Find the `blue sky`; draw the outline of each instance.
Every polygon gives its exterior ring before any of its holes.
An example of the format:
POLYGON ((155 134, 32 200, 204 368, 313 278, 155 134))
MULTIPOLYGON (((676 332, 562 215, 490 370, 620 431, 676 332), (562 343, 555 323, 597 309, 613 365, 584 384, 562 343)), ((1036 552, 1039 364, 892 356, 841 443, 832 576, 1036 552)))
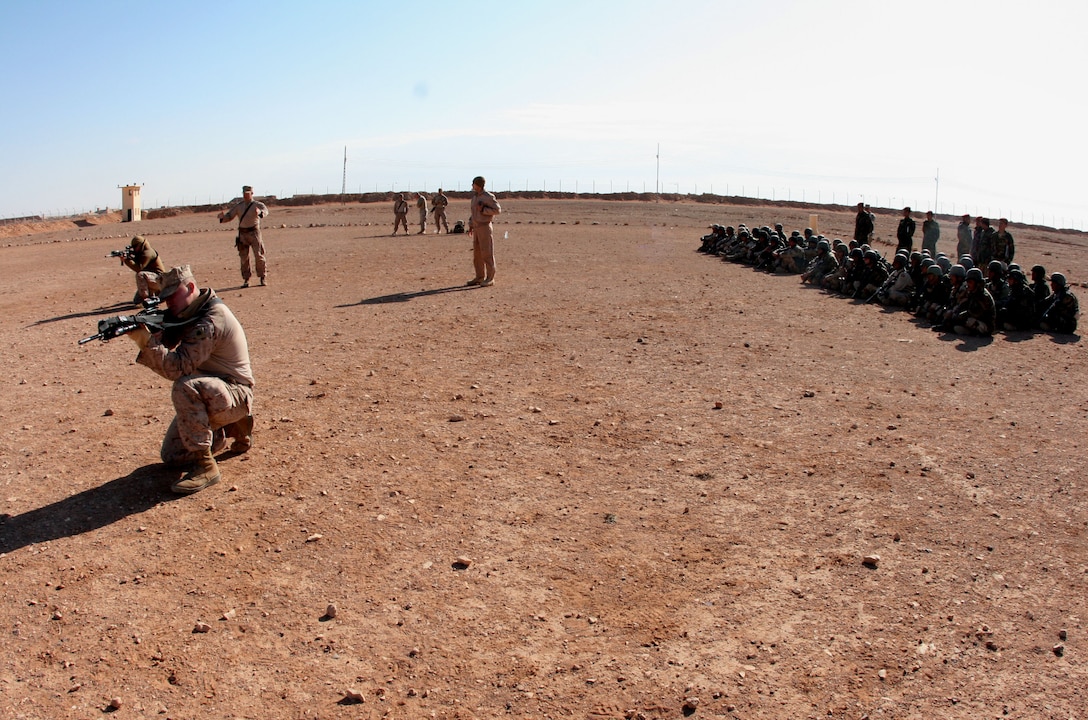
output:
POLYGON ((4 2, 0 8, 0 159, 0 217, 118 207, 121 184, 142 183, 145 207, 227 201, 247 182, 260 194, 335 193, 342 187, 346 146, 348 191, 467 188, 472 175, 484 174, 495 189, 608 190, 709 192, 896 206, 991 215, 1088 229, 1083 173, 1088 161, 1080 75, 1088 66, 1088 46, 1080 37, 1088 23, 1084 3, 938 0, 789 2, 594 0, 490 4, 331 2, 46 2, 4 2))

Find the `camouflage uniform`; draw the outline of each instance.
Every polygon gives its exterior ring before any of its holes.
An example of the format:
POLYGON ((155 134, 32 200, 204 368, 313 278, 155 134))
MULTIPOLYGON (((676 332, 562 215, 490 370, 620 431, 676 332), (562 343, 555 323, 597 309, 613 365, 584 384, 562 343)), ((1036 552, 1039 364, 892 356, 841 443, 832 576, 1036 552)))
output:
POLYGON ((446 209, 449 203, 447 196, 443 194, 441 187, 438 192, 432 199, 432 210, 434 217, 436 233, 442 232, 443 228, 448 235, 449 229, 446 217, 446 209))
POLYGON ((428 210, 428 206, 426 196, 422 193, 417 194, 417 207, 419 215, 419 223, 420 229, 418 234, 425 234, 426 230, 428 210))
POLYGON ((979 274, 979 279, 973 279, 976 269, 968 272, 968 278, 964 284, 967 288, 967 298, 955 308, 950 319, 946 322, 946 329, 952 329, 956 334, 967 335, 987 336, 992 335, 996 327, 996 308, 993 298, 987 289, 979 274))
POLYGON ((956 257, 960 257, 971 254, 973 239, 971 228, 968 215, 964 217, 957 227, 957 239, 958 237, 956 257))
POLYGON ((408 204, 403 194, 398 194, 395 199, 393 211, 395 216, 395 222, 392 235, 396 235, 397 231, 402 224, 407 235, 408 233, 407 215, 409 210, 408 204))
POLYGON ((475 277, 468 283, 486 286, 492 284, 496 269, 494 253, 493 232, 493 217, 501 213, 501 208, 493 194, 485 190, 485 180, 481 176, 473 179, 473 195, 470 202, 470 213, 469 232, 473 234, 473 261, 475 277))
MULTIPOLYGON (((1044 311, 1040 319, 1040 327, 1045 330, 1063 333, 1074 333, 1077 329, 1079 313, 1079 303, 1077 298, 1064 283, 1064 276, 1062 286, 1054 287, 1049 306, 1044 311)), ((1055 276, 1052 276, 1052 284, 1055 284, 1055 276)))
POLYGON ((131 255, 121 258, 122 263, 134 271, 137 289, 134 302, 138 303, 142 300, 158 294, 161 289, 162 274, 167 271, 157 252, 144 237, 137 235, 130 240, 131 255))
POLYGON ((1009 298, 1003 306, 999 306, 997 316, 998 326, 1008 330, 1028 330, 1036 326, 1035 296, 1031 289, 1026 285, 1023 273, 1018 270, 1010 272, 1008 285, 1010 289, 1009 298))
POLYGON ((266 272, 265 248, 261 234, 260 219, 267 216, 269 212, 265 204, 255 200, 245 200, 245 193, 252 193, 251 186, 243 186, 243 200, 219 216, 220 223, 225 223, 236 217, 240 220, 235 244, 240 260, 240 271, 244 285, 247 285, 252 274, 250 262, 250 249, 253 253, 256 273, 263 285, 265 284, 266 272))
POLYGON ((140 352, 136 361, 173 382, 172 399, 176 414, 163 440, 161 454, 163 462, 176 466, 191 462, 213 448, 213 440, 226 440, 222 432, 217 439, 215 431, 232 425, 252 415, 254 378, 252 374, 246 337, 243 328, 227 306, 209 289, 205 289, 179 317, 167 316, 167 325, 163 332, 154 336, 140 352))

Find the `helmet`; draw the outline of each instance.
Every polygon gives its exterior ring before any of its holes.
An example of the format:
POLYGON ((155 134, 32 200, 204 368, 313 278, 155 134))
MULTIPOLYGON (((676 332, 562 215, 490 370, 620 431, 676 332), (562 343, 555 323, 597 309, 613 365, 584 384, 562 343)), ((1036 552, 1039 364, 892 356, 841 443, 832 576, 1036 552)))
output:
POLYGON ((988 265, 988 272, 994 273, 999 277, 1004 277, 1006 270, 1005 264, 999 260, 992 260, 988 265))
POLYGON ((875 250, 870 249, 864 253, 864 258, 875 262, 880 259, 880 254, 875 250))
POLYGON ((1038 277, 1041 279, 1045 279, 1046 274, 1046 270, 1044 266, 1036 264, 1038 265, 1033 266, 1031 270, 1031 274, 1033 278, 1038 277))
POLYGON ((912 251, 909 256, 910 260, 912 263, 916 262, 920 262, 922 258, 922 253, 918 251, 912 251))
POLYGON ((731 226, 727 226, 726 229, 726 233, 729 234, 733 234, 736 230, 731 226))
POLYGON ((982 283, 984 279, 981 269, 973 267, 967 271, 965 279, 969 281, 972 280, 982 283))
POLYGON ((860 260, 864 257, 864 252, 859 248, 854 248, 849 252, 849 257, 855 260, 860 260))
POLYGON ((903 254, 896 254, 893 259, 892 263, 894 267, 904 267, 907 262, 907 257, 903 254))
POLYGON ((926 269, 936 264, 936 263, 933 259, 929 257, 925 257, 920 264, 923 269, 926 269))
POLYGON ((804 234, 806 237, 812 235, 814 231, 810 228, 805 228, 804 230, 804 234))
POLYGON ((953 265, 952 261, 946 256, 941 255, 936 259, 936 263, 945 273, 953 265))
POLYGON ((1021 269, 1017 268, 1009 271, 1008 276, 1010 283, 1014 281, 1022 285, 1026 283, 1026 277, 1021 269))
POLYGON ((959 258, 959 264, 963 265, 967 269, 974 267, 974 263, 973 258, 969 255, 964 255, 959 258))
POLYGON ((1058 287, 1063 288, 1067 286, 1067 281, 1065 276, 1061 273, 1053 273, 1050 278, 1052 283, 1058 287))
POLYGON ((948 273, 950 277, 957 277, 962 279, 966 277, 966 269, 963 265, 959 264, 955 264, 950 268, 948 273))
POLYGON ((1016 263, 1010 263, 1006 269, 1010 272, 1014 270, 1019 270, 1023 271, 1020 265, 1016 263))
POLYGON ((830 244, 825 240, 820 240, 817 244, 817 250, 822 253, 830 251, 830 244))
POLYGON ((929 275, 934 275, 939 277, 943 276, 944 273, 940 265, 935 263, 926 270, 929 275))

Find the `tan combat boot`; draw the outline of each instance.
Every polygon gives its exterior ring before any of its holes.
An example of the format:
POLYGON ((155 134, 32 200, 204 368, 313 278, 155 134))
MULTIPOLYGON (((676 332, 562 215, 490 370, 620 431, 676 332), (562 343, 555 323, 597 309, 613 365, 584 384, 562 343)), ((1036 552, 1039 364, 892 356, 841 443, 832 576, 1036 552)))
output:
POLYGON ((254 423, 254 419, 252 414, 242 419, 233 423, 225 428, 227 436, 234 439, 230 452, 237 454, 241 454, 247 452, 252 446, 252 438, 254 423))
POLYGON ((180 480, 172 484, 171 489, 174 493, 183 494, 192 494, 204 488, 219 482, 221 476, 216 462, 209 447, 201 457, 197 459, 193 468, 180 480))

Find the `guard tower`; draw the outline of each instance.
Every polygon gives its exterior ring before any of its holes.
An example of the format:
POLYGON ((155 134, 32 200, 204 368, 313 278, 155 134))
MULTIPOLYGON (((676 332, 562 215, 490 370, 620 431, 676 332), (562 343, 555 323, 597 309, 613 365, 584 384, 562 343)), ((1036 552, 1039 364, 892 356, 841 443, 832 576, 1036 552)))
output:
POLYGON ((122 191, 122 222, 136 222, 142 220, 141 200, 140 196, 142 185, 127 185, 125 186, 118 186, 122 191))

